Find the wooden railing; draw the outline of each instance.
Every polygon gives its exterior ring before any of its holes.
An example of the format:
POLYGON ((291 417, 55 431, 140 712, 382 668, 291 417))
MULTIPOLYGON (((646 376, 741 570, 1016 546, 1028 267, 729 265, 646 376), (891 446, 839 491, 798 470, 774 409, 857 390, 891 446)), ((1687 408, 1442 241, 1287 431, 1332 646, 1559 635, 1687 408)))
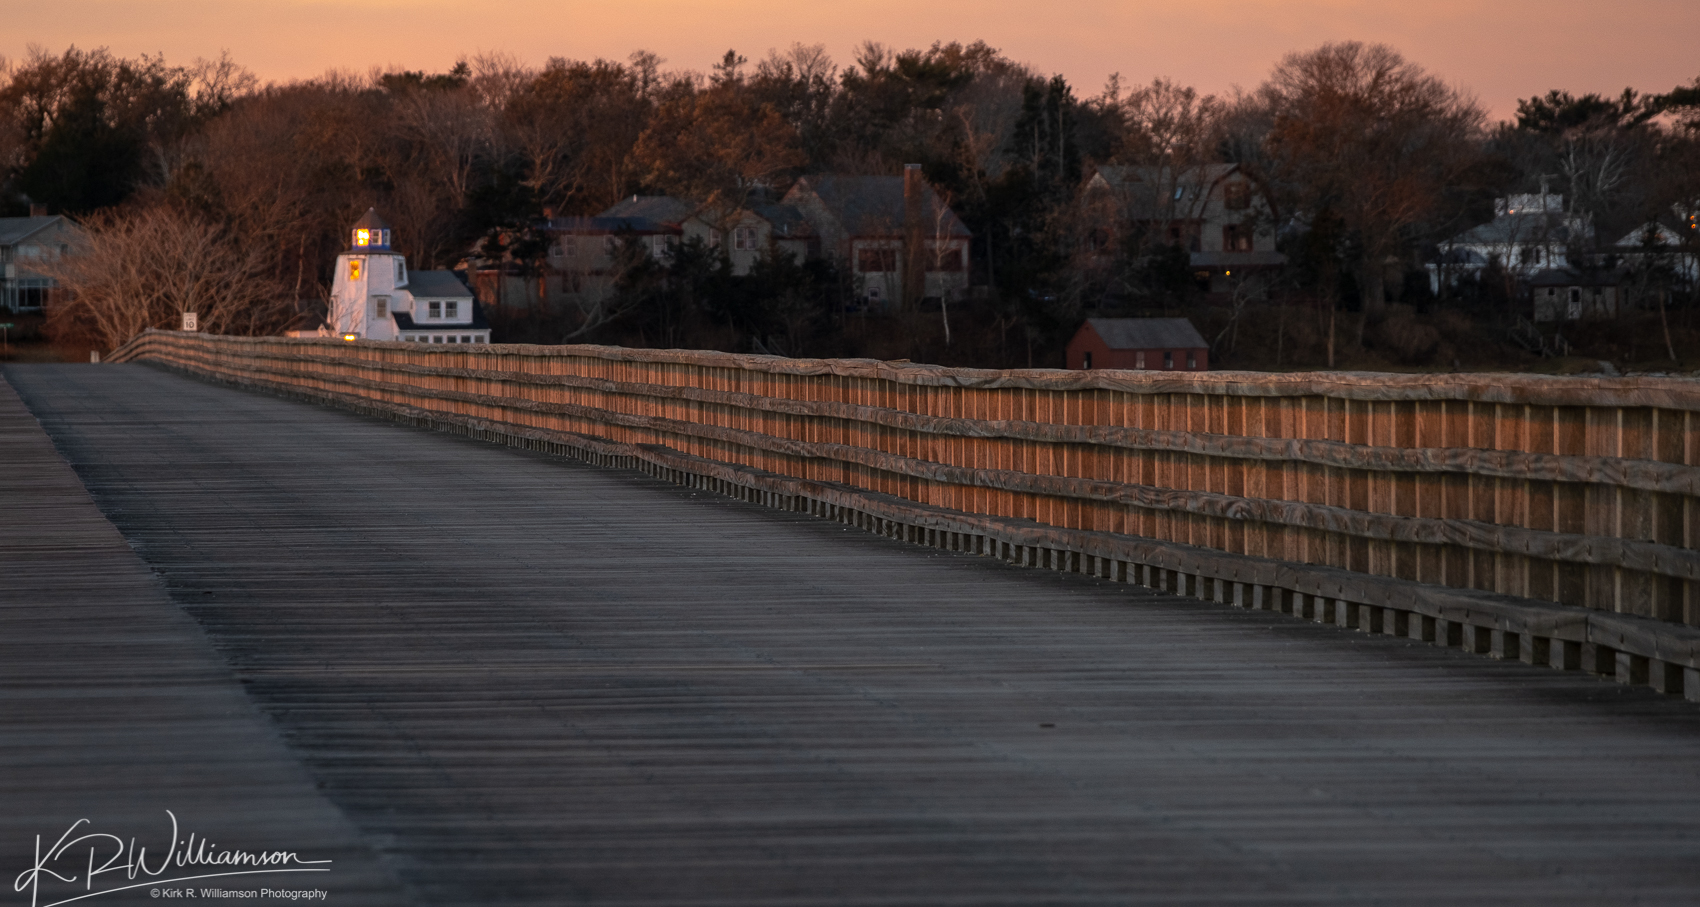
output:
POLYGON ((861 490, 890 508, 906 502, 1006 536, 1024 527, 1102 573, 1152 566, 1214 582, 1218 600, 1239 588, 1216 573, 1309 567, 1337 581, 1338 595, 1258 582, 1292 611, 1291 593, 1371 603, 1408 594, 1434 602, 1437 589, 1475 590, 1682 625, 1700 625, 1700 557, 1695 553, 1700 479, 1700 382, 1681 379, 1447 375, 984 371, 855 360, 814 360, 583 346, 455 346, 223 337, 150 331, 119 350, 111 361, 147 360, 215 379, 265 387, 533 440, 571 437, 576 445, 753 488, 781 477, 832 490, 861 490))

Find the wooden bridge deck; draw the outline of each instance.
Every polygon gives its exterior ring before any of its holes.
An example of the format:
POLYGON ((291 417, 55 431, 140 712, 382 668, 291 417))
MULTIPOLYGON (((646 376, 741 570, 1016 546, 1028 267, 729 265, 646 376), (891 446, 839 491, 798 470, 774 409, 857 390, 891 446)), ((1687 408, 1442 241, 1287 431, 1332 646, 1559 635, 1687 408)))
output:
MULTIPOLYGON (((138 366, 26 366, 6 373, 113 523, 203 630, 310 777, 422 904, 1175 904, 1696 903, 1700 890, 1700 710, 1681 700, 1568 674, 1166 596, 1146 590, 932 551, 670 485, 212 386, 138 366)), ((50 807, 27 791, 35 766, 6 746, 6 812, 40 822, 50 807)), ((26 557, 8 572, 7 638, 37 632, 12 595, 17 577, 50 595, 60 580, 26 557)), ((66 519, 64 508, 35 508, 20 518, 44 532, 66 519)), ((180 718, 162 714, 137 745, 173 734, 180 718)), ((9 824, 3 852, 21 864, 24 844, 9 824)), ((94 644, 67 657, 93 668, 104 660, 94 644)), ((368 904, 367 894, 332 889, 333 900, 368 904)), ((169 622, 164 599, 136 605, 169 622)))

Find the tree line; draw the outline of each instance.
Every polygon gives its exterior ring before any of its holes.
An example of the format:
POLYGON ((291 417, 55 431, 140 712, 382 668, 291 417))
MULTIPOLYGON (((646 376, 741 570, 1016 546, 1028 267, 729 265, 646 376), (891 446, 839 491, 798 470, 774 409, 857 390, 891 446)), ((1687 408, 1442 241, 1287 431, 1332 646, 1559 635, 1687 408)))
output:
MULTIPOLYGON (((915 161, 972 232, 972 299, 928 325, 883 326, 834 305, 845 280, 829 266, 774 267, 736 282, 708 255, 632 268, 623 315, 586 331, 571 312, 511 322, 507 339, 557 343, 562 339, 747 349, 775 347, 796 355, 894 354, 987 366, 1049 364, 1083 315, 1176 313, 1207 306, 1213 339, 1230 362, 1241 343, 1243 306, 1261 301, 1327 318, 1356 313, 1356 341, 1374 344, 1391 303, 1430 305, 1422 264, 1440 240, 1492 217, 1493 198, 1550 184, 1606 238, 1700 199, 1700 80, 1661 94, 1579 95, 1560 90, 1520 101, 1513 121, 1492 124, 1474 98, 1386 46, 1341 42, 1284 57, 1257 88, 1213 96, 1165 79, 1130 87, 1116 77, 1091 95, 983 44, 942 43, 901 51, 868 42, 842 65, 817 46, 797 45, 753 62, 731 50, 705 72, 678 69, 642 50, 623 61, 553 59, 536 68, 497 53, 468 57, 439 72, 375 71, 264 85, 228 56, 184 65, 73 48, 57 54, 38 49, 0 69, 0 207, 13 216, 40 205, 86 224, 96 256, 61 270, 79 292, 53 307, 52 329, 110 347, 138 324, 172 324, 190 292, 207 323, 233 331, 276 332, 301 315, 301 300, 323 299, 347 225, 373 205, 393 224, 396 243, 415 268, 455 268, 476 248, 500 252, 497 267, 521 270, 540 256, 520 245, 544 215, 594 214, 635 193, 735 204, 775 199, 800 175, 819 172, 894 175, 915 161), (1161 236, 1127 236, 1107 267, 1083 267, 1095 225, 1081 203, 1084 181, 1099 164, 1186 168, 1236 163, 1268 204, 1268 224, 1290 264, 1252 300, 1207 298, 1191 280, 1184 256, 1161 236)), ((1506 307, 1508 288, 1476 285, 1454 291, 1457 306, 1506 307)))

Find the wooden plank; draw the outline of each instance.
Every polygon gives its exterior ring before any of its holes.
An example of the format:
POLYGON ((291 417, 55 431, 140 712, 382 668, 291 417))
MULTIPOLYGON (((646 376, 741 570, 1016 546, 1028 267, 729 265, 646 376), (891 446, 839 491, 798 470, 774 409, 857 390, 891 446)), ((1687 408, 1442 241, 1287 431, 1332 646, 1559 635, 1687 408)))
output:
POLYGON ((31 367, 15 374, 99 498, 209 633, 330 797, 376 841, 423 903, 1075 902, 1314 903, 1517 901, 1596 903, 1600 892, 1650 891, 1680 902, 1700 895, 1692 844, 1700 830, 1700 782, 1688 768, 1700 721, 1687 703, 1532 668, 1074 577, 1008 569, 992 560, 917 549, 798 514, 769 511, 627 473, 595 470, 131 368, 31 367))
MULTIPOLYGON (((9 856, 7 880, 18 881, 38 846, 47 851, 79 819, 90 820, 77 834, 111 834, 149 847, 147 862, 156 866, 173 837, 170 811, 177 816, 180 841, 192 832, 228 849, 296 851, 302 860, 330 860, 327 871, 166 883, 216 867, 136 876, 175 891, 187 887, 319 889, 338 902, 388 905, 412 902, 363 836, 316 787, 193 619, 173 603, 149 569, 106 519, 6 381, 0 379, 0 463, 6 464, 0 494, 0 753, 0 852, 9 856)), ((36 902, 44 904, 90 892, 80 880, 89 858, 86 843, 47 867, 80 879, 74 886, 40 879, 36 902)), ((95 878, 96 892, 136 883, 116 871, 95 878)), ((143 890, 105 896, 101 903, 140 903, 150 899, 143 890)), ((182 481, 166 463, 160 482, 182 481)))

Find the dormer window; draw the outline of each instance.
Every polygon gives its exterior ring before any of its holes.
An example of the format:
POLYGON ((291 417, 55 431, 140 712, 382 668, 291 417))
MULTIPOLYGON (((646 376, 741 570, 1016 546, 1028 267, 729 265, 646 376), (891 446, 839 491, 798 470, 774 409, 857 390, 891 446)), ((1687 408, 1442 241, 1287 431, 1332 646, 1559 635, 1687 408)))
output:
POLYGON ((446 309, 446 318, 458 318, 458 302, 450 301, 445 303, 446 309))
POLYGON ((432 301, 428 303, 428 317, 431 319, 438 319, 442 317, 442 303, 437 301, 432 301))

